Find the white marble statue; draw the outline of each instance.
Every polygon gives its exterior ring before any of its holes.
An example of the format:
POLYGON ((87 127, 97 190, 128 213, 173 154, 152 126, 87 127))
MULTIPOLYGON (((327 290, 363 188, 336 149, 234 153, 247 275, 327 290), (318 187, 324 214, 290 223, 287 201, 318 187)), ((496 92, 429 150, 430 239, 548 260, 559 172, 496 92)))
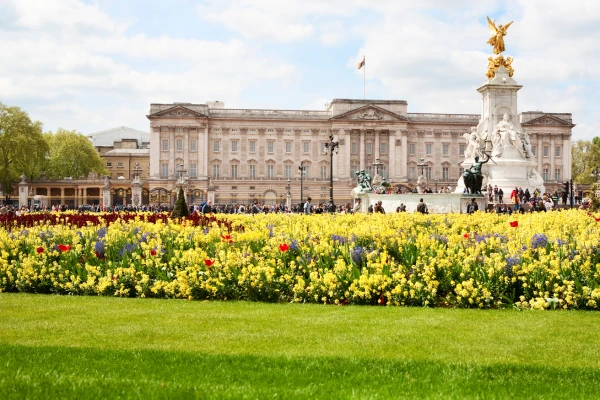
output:
POLYGON ((519 136, 523 147, 524 153, 527 158, 533 158, 533 155, 530 141, 528 133, 526 129, 523 129, 523 131, 519 133, 519 136))
POLYGON ((524 148, 520 138, 520 133, 514 125, 510 121, 510 117, 508 114, 504 114, 503 119, 497 123, 491 136, 492 148, 492 157, 501 157, 505 148, 511 146, 515 148, 524 156, 524 148))
POLYGON ((472 159, 476 157, 482 157, 485 144, 484 140, 478 135, 476 126, 471 128, 471 133, 466 133, 462 136, 467 140, 467 147, 464 153, 465 159, 472 159))

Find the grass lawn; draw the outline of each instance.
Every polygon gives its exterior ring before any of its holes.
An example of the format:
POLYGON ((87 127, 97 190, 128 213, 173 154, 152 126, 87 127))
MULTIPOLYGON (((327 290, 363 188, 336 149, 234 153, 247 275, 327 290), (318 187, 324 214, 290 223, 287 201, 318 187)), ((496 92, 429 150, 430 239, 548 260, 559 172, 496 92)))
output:
POLYGON ((194 302, 171 300, 0 294, 0 395, 2 399, 19 398, 278 398, 532 398, 549 399, 598 398, 600 377, 600 314, 593 312, 535 312, 333 306, 236 302, 194 302))

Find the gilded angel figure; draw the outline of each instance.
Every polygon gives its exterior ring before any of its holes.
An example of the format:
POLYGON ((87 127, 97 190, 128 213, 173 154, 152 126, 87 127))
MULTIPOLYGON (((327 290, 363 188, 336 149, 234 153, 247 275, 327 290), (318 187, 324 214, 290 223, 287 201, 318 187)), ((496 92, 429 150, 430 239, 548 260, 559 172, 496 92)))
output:
POLYGON ((488 25, 490 32, 492 36, 487 43, 493 46, 493 50, 494 54, 499 54, 505 51, 504 38, 503 38, 506 34, 508 28, 514 21, 504 25, 499 24, 497 28, 495 24, 489 17, 487 17, 488 25))

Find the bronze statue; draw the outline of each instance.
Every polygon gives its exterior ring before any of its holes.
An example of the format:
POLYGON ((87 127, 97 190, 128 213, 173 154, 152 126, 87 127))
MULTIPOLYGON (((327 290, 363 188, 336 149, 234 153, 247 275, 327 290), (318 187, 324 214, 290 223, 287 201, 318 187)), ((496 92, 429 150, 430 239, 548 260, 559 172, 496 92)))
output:
POLYGON ((506 36, 507 30, 514 21, 512 21, 505 25, 499 25, 496 28, 495 22, 491 21, 489 17, 487 17, 488 25, 490 32, 492 36, 487 43, 493 46, 493 50, 494 54, 499 54, 505 51, 504 36, 506 36))
POLYGON ((481 194, 481 190, 483 181, 483 174, 481 173, 482 165, 490 161, 490 156, 486 153, 485 153, 488 158, 484 161, 480 162, 478 156, 475 157, 475 161, 470 168, 466 169, 463 174, 463 179, 465 186, 468 190, 470 194, 481 194))

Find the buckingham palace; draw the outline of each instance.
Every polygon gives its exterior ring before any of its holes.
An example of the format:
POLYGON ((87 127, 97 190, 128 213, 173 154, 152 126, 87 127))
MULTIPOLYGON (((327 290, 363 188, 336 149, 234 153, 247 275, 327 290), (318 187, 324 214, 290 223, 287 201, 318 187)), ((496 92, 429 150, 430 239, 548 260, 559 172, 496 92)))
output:
MULTIPOLYGON (((188 201, 194 203, 206 199, 206 193, 213 190, 215 203, 247 203, 255 200, 266 204, 283 203, 289 189, 294 204, 300 203, 301 183, 303 199, 310 195, 314 202, 328 202, 331 157, 324 150, 331 134, 339 144, 338 153, 333 156, 333 179, 334 197, 337 203, 349 201, 351 188, 356 184, 355 171, 364 170, 373 175, 375 170, 393 186, 412 187, 422 172, 433 187, 454 188, 461 173, 467 143, 463 135, 478 124, 480 116, 476 114, 409 113, 407 100, 372 100, 334 99, 326 110, 228 109, 223 102, 151 104, 147 117, 150 122, 149 172, 145 186, 150 193, 173 192, 178 179, 184 179, 188 201), (300 176, 299 167, 303 165, 304 175, 300 176)), ((532 151, 548 191, 558 189, 562 181, 571 177, 571 139, 573 126, 571 113, 530 112, 518 114, 520 124, 529 131, 532 151)))

